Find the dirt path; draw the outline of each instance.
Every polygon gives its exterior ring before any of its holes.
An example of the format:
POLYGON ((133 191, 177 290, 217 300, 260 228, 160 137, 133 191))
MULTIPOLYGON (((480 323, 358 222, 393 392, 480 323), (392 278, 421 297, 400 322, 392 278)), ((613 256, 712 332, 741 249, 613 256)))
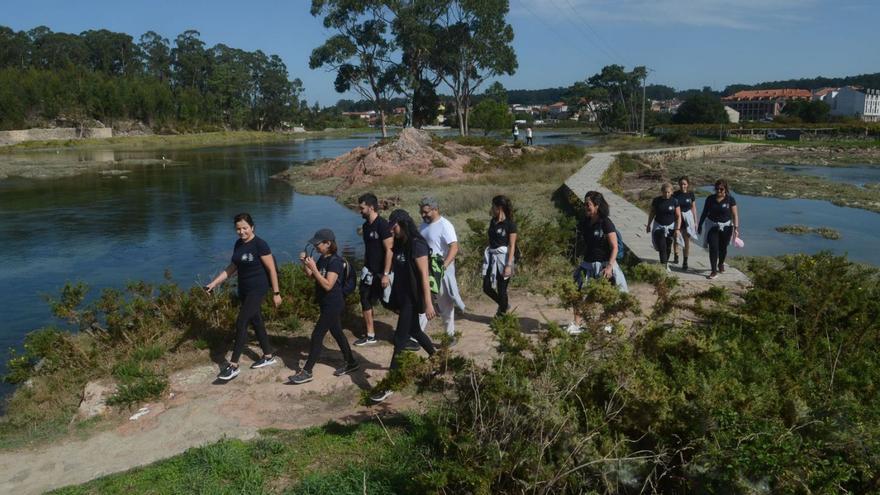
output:
MULTIPOLYGON (((375 415, 420 407, 420 398, 401 393, 393 396, 384 404, 373 407, 358 406, 361 390, 369 388, 385 375, 392 351, 389 341, 395 320, 393 315, 379 319, 377 333, 384 341, 375 346, 353 348, 363 368, 352 376, 339 378, 332 376, 333 369, 342 363, 342 357, 329 335, 325 343, 326 351, 314 371, 315 381, 299 386, 287 385, 287 377, 306 359, 307 339, 301 336, 279 354, 284 363, 258 370, 251 370, 246 356, 242 361, 242 372, 236 379, 224 384, 215 384, 216 364, 203 364, 171 376, 169 390, 161 402, 147 404, 149 412, 136 420, 122 419, 111 428, 85 439, 72 439, 39 448, 0 453, 0 493, 33 494, 68 485, 82 483, 101 476, 144 465, 226 437, 245 439, 256 437, 260 429, 272 427, 290 429, 320 425, 332 420, 345 423, 367 419, 375 415)), ((479 297, 455 325, 462 335, 454 351, 483 363, 489 362, 494 354, 494 343, 486 315, 494 313, 494 308, 485 297, 479 297)), ((540 329, 546 321, 563 321, 569 319, 567 313, 542 296, 512 293, 511 304, 520 316, 523 329, 527 333, 540 329)), ((429 332, 436 335, 440 325, 435 319, 429 332)))

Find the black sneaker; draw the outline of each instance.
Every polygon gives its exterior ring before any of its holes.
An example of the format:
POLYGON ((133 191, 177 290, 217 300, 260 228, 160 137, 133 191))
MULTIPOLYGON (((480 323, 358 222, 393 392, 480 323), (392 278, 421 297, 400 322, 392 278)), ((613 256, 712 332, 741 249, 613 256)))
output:
POLYGON ((372 336, 368 335, 358 339, 352 345, 359 346, 363 346, 370 345, 378 343, 378 341, 375 335, 372 336))
POLYGON ((679 262, 679 256, 676 252, 674 255, 673 262, 673 264, 678 264, 679 262))
POLYGON ((338 368, 334 371, 334 376, 340 377, 351 373, 359 369, 359 362, 352 362, 348 363, 342 367, 338 368))
POLYGON ((289 376, 289 382, 293 384, 303 384, 309 382, 313 380, 313 376, 312 372, 306 370, 302 370, 295 375, 289 376))
POLYGON ((687 257, 686 259, 685 257, 681 267, 683 271, 687 271, 688 269, 687 257))
POLYGON ((233 366, 227 363, 223 368, 217 378, 221 380, 228 381, 234 378, 239 375, 239 370, 237 366, 233 366))
POLYGON ((389 390, 381 391, 376 392, 370 396, 370 400, 374 403, 380 403, 384 401, 392 395, 393 395, 393 391, 389 390))
POLYGON ((421 350, 421 345, 416 342, 414 342, 411 340, 404 346, 403 350, 411 352, 417 352, 421 350))
POLYGON ((271 365, 277 362, 275 356, 267 357, 265 355, 251 365, 251 369, 256 369, 271 365))

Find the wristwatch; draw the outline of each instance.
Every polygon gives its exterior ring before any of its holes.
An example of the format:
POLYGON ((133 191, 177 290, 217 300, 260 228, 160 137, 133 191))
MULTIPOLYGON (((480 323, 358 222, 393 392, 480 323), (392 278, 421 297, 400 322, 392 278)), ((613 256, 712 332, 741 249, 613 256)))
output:
POLYGON ((274 295, 277 296, 281 295, 281 292, 280 291, 276 291, 275 290, 274 295))

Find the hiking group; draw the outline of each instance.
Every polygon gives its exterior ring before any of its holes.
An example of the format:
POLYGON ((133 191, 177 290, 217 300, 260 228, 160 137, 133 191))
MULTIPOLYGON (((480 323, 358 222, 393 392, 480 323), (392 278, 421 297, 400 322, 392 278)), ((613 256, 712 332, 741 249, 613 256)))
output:
MULTIPOLYGON (((401 352, 423 350, 431 357, 437 349, 426 331, 428 321, 440 314, 445 334, 443 345, 456 346, 455 309, 465 310, 456 279, 455 259, 460 249, 454 225, 441 215, 439 201, 429 196, 419 202, 420 226, 405 210, 396 209, 385 219, 379 213, 378 197, 369 192, 358 198, 358 209, 364 221, 361 231, 364 247, 363 267, 358 273, 339 253, 334 231, 326 228, 318 230, 308 242, 318 255, 314 257, 303 251, 299 256, 302 271, 315 282, 315 298, 321 311, 311 335, 309 353, 305 364, 288 381, 294 385, 312 381, 314 367, 322 352, 324 338, 329 331, 343 355, 344 363, 332 373, 341 377, 360 369, 341 326, 346 296, 358 289, 365 331, 352 343, 357 347, 377 344, 373 309, 377 303, 398 314, 393 340, 394 348, 389 368, 398 368, 401 352)), ((242 212, 233 218, 237 235, 230 264, 203 288, 209 293, 233 275, 238 277, 239 308, 231 357, 222 367, 218 380, 227 381, 239 375, 239 359, 247 342, 247 327, 252 324, 263 354, 250 368, 259 368, 277 363, 274 350, 270 347, 260 307, 271 287, 275 307, 282 302, 275 259, 267 242, 256 236, 252 216, 242 212)), ((738 222, 736 203, 723 180, 716 182, 716 194, 708 197, 699 223, 686 176, 679 180, 680 190, 673 195, 671 184, 663 184, 662 195, 653 201, 647 228, 664 264, 668 263, 670 248, 674 245, 677 263, 679 242, 683 247, 683 269, 687 269, 689 241, 679 235, 682 225, 690 237, 702 234, 702 242, 710 246, 711 279, 723 272, 727 244, 737 238, 738 222)), ((624 293, 629 289, 619 264, 625 248, 610 215, 610 207, 601 193, 592 190, 584 196, 584 219, 579 223, 576 237, 583 259, 572 274, 580 289, 588 278, 604 278, 624 293)), ((496 317, 509 312, 508 287, 516 265, 518 236, 510 199, 500 194, 492 199, 481 273, 483 292, 497 304, 496 317)), ((583 332, 580 314, 565 328, 571 335, 583 332)), ((375 389, 370 399, 381 403, 393 393, 388 389, 375 389)))

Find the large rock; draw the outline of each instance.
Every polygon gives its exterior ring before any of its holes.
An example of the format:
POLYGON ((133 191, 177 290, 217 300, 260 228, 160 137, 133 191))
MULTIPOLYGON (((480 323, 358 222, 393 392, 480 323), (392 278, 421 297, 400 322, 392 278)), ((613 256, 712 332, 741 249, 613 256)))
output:
POLYGON ((434 143, 430 133, 416 129, 405 128, 395 140, 385 143, 378 143, 368 148, 359 147, 318 167, 312 174, 313 178, 322 179, 332 177, 338 177, 344 179, 339 187, 340 191, 354 185, 369 184, 380 178, 401 174, 412 174, 447 179, 455 179, 464 176, 463 168, 475 155, 487 160, 490 156, 483 150, 477 147, 466 147, 453 143, 434 143))
POLYGON ((106 403, 107 399, 113 395, 116 391, 116 384, 110 381, 102 380, 87 383, 83 392, 83 398, 79 406, 76 419, 81 421, 105 414, 111 409, 106 403))

